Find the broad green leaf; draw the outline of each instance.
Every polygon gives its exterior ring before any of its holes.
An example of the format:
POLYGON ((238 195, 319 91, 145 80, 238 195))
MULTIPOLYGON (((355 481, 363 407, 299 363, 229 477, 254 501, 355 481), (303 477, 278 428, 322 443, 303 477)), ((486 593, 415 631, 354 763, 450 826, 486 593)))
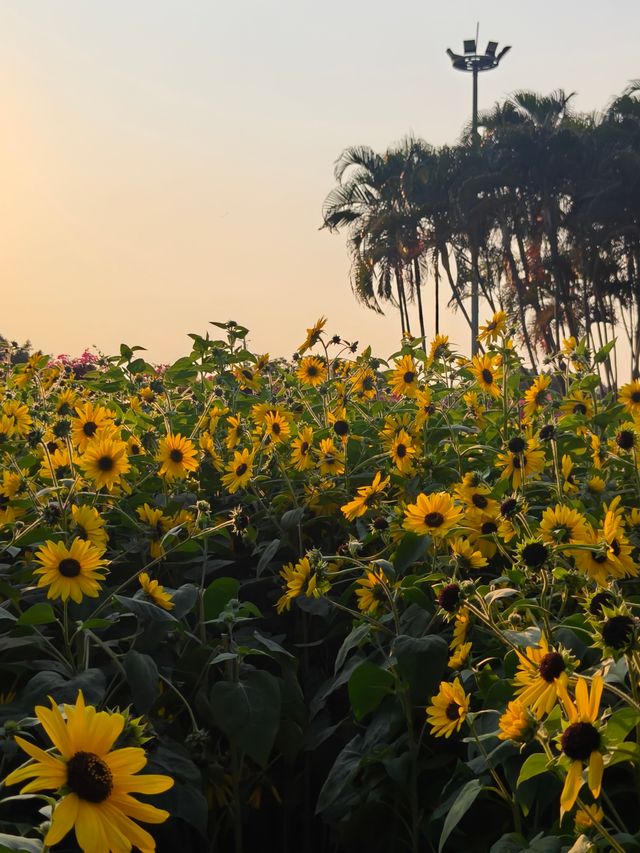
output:
POLYGON ((206 621, 217 619, 229 602, 231 600, 238 597, 239 583, 237 579, 229 577, 220 577, 213 581, 207 588, 204 594, 204 615, 206 621))
POLYGON ((33 605, 23 612, 16 622, 20 625, 39 625, 48 624, 56 621, 56 617, 51 605, 47 603, 42 602, 33 605))
POLYGON ((393 690, 394 678, 391 673, 369 662, 364 662, 355 669, 348 682, 348 693, 351 706, 355 717, 360 720, 368 713, 376 709, 384 697, 393 690))
POLYGON ((441 834, 437 853, 441 853, 451 833, 471 806, 482 790, 482 784, 476 779, 472 779, 463 786, 453 804, 449 810, 441 834))
POLYGON ((135 650, 130 649, 122 660, 123 665, 131 691, 134 705, 137 711, 147 714, 159 695, 159 678, 157 666, 152 658, 148 655, 140 653, 135 650))
POLYGON ((396 638, 393 647, 393 652, 397 660, 397 671, 401 678, 409 684, 411 699, 416 704, 424 704, 430 697, 436 693, 445 671, 449 652, 447 644, 443 637, 436 635, 432 635, 416 638, 405 635, 396 638))
POLYGON ((421 536, 412 532, 407 532, 402 538, 393 558, 393 564, 398 575, 420 560, 425 554, 431 540, 429 536, 421 536))
POLYGON ((516 785, 518 787, 527 780, 543 773, 547 770, 549 760, 545 753, 534 753, 527 758, 521 768, 516 785))

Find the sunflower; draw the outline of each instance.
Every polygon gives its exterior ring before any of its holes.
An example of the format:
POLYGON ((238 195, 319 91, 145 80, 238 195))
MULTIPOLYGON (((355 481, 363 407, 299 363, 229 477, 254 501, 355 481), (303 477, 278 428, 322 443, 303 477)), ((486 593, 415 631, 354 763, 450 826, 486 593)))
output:
POLYGON ((467 533, 470 545, 478 549, 485 558, 490 559, 495 555, 497 548, 495 537, 499 533, 500 523, 498 518, 499 508, 496 503, 493 515, 474 507, 468 508, 464 515, 464 527, 469 529, 467 533))
POLYGON ((437 737, 449 738, 453 732, 460 730, 469 710, 469 697, 465 692, 458 677, 453 683, 441 682, 438 694, 432 698, 432 704, 426 708, 427 722, 432 726, 432 734, 437 737))
POLYGON ((390 386, 393 393, 399 396, 415 397, 418 390, 418 380, 417 367, 414 358, 408 354, 395 361, 395 369, 392 373, 389 379, 390 386))
POLYGON ((105 568, 107 561, 101 558, 103 551, 90 542, 76 537, 69 548, 62 542, 47 541, 34 555, 40 565, 33 573, 39 576, 37 587, 49 587, 47 594, 48 599, 61 599, 65 601, 70 598, 79 604, 84 596, 97 597, 100 591, 100 584, 104 579, 105 568))
POLYGON ((640 450, 640 431, 636 422, 625 422, 617 430, 614 439, 609 442, 610 449, 618 455, 625 454, 640 450))
POLYGON ((247 487, 253 473, 253 464, 254 452, 247 449, 239 451, 234 451, 234 458, 224 469, 228 472, 222 476, 221 481, 230 494, 234 494, 238 489, 247 487))
POLYGON ((253 367, 236 365, 232 371, 234 377, 242 390, 248 390, 257 391, 260 389, 261 381, 260 371, 253 367))
POLYGON ((172 610, 175 606, 170 593, 166 592, 163 586, 156 580, 151 580, 148 573, 142 571, 138 578, 140 584, 145 595, 152 600, 154 604, 163 609, 168 611, 172 610))
POLYGON ((603 525, 597 532, 587 523, 585 532, 579 541, 579 547, 566 549, 574 558, 577 567, 600 586, 606 586, 610 578, 618 579, 637 575, 639 567, 632 558, 633 546, 625 536, 623 523, 612 510, 606 513, 603 525))
POLYGON ((197 451, 192 441, 183 437, 180 433, 176 434, 170 433, 160 441, 156 461, 161 462, 159 476, 165 476, 167 480, 187 478, 188 473, 196 470, 198 466, 197 451))
POLYGON ((389 451, 392 459, 398 470, 404 474, 410 474, 413 469, 413 458, 417 452, 410 434, 406 430, 401 430, 391 441, 389 451))
POLYGON ((15 432, 15 424, 13 418, 3 414, 0 414, 0 444, 13 436, 15 432))
POLYGON ((376 376, 373 370, 369 367, 363 367, 358 370, 351 376, 350 380, 352 392, 357 398, 370 400, 376 398, 376 376))
POLYGON ((556 702, 560 685, 565 685, 568 681, 566 658, 560 653, 550 649, 546 639, 542 636, 539 646, 530 646, 526 648, 524 653, 517 651, 519 662, 515 677, 516 689, 517 696, 524 705, 529 708, 537 719, 541 719, 543 715, 550 713, 556 702))
POLYGON ((635 418, 640 416, 640 379, 635 379, 620 388, 618 399, 619 403, 623 404, 627 412, 635 418))
POLYGON ((308 349, 312 348, 320 340, 322 331, 326 323, 326 319, 323 315, 312 327, 307 329, 307 335, 304 342, 300 346, 297 351, 302 355, 308 349))
POLYGON ((583 768, 588 765, 587 784, 594 798, 599 797, 604 769, 601 735, 597 725, 604 683, 601 675, 595 675, 592 680, 590 692, 586 678, 578 677, 575 689, 575 704, 570 698, 564 683, 557 689, 563 707, 568 719, 568 725, 564 726, 560 741, 560 745, 564 754, 570 762, 560 801, 562 811, 569 811, 573 808, 583 784, 583 768))
POLYGON ((444 335, 437 334, 432 341, 427 359, 427 366, 431 367, 435 362, 439 362, 444 360, 450 356, 449 337, 444 335))
POLYGON ((357 496, 351 501, 340 508, 347 519, 352 522, 357 518, 362 516, 371 508, 377 506, 384 491, 390 481, 389 477, 382 480, 380 472, 377 472, 370 486, 365 486, 357 488, 357 496))
POLYGON ((415 401, 416 405, 415 422, 416 427, 420 428, 424 426, 431 415, 434 411, 434 406, 432 402, 432 394, 430 388, 424 388, 416 393, 415 401))
POLYGON ((593 402, 592 397, 579 389, 572 391, 568 397, 564 399, 560 407, 560 412, 565 416, 578 415, 588 418, 592 417, 594 411, 593 402))
POLYGON ((84 471, 86 476, 94 482, 98 489, 105 487, 109 492, 117 485, 119 485, 123 474, 127 473, 130 469, 127 452, 127 444, 120 440, 102 434, 85 445, 86 449, 80 460, 80 464, 84 471))
POLYGON ((537 725, 536 719, 531 713, 526 705, 520 700, 516 699, 508 703, 507 708, 500 718, 498 723, 499 727, 498 739, 503 740, 510 740, 522 744, 530 742, 534 736, 537 725))
POLYGON ((537 414, 545 409, 548 405, 550 401, 550 395, 547 389, 551 383, 551 377, 548 375, 541 375, 536 377, 531 385, 524 394, 524 399, 523 414, 526 420, 530 420, 537 414))
POLYGON ((324 382, 327 376, 327 369, 325 364, 320 358, 313 356, 309 356, 301 359, 295 374, 302 384, 312 387, 316 387, 324 382))
POLYGON ((404 528, 421 535, 430 535, 435 538, 445 537, 454 526, 459 523, 462 516, 461 510, 457 507, 449 494, 445 492, 441 492, 428 495, 422 493, 417 496, 416 503, 408 505, 405 512, 404 528))
POLYGON ((562 481, 563 479, 562 488, 564 493, 568 495, 577 493, 579 488, 575 481, 573 473, 574 466, 574 462, 568 454, 563 454, 561 462, 562 481))
POLYGON ((145 524, 148 529, 148 535, 150 535, 149 550, 150 554, 153 559, 157 559, 163 556, 165 552, 162 542, 162 537, 173 527, 173 522, 171 518, 163 514, 162 509, 151 507, 147 502, 136 509, 137 514, 141 521, 145 524))
POLYGON ((72 460, 66 447, 54 449, 52 453, 48 447, 44 455, 39 472, 40 477, 49 480, 56 478, 58 480, 72 477, 74 473, 73 464, 76 460, 72 460))
POLYGON ((3 412, 8 417, 13 418, 14 424, 14 433, 20 437, 25 437, 29 432, 33 423, 27 406, 23 404, 18 400, 13 399, 5 402, 3 406, 3 412))
POLYGON ((501 392, 500 388, 498 384, 501 378, 501 369, 500 371, 501 360, 500 356, 491 356, 486 355, 476 355, 472 360, 470 369, 479 387, 488 394, 494 397, 499 397, 501 392))
POLYGON ((458 670, 462 668, 468 660, 472 647, 472 643, 468 642, 460 645, 449 657, 447 664, 448 668, 454 670, 458 670))
POLYGON ((329 591, 330 587, 329 583, 325 576, 326 570, 317 571, 312 565, 309 556, 305 556, 295 564, 286 564, 279 573, 285 584, 285 591, 276 604, 277 613, 281 614, 285 610, 289 610, 294 599, 302 595, 309 597, 319 597, 329 591))
POLYGON ((357 604, 360 611, 366 614, 376 616, 389 604, 391 593, 391 585, 382 569, 372 565, 370 570, 366 570, 366 576, 356 581, 357 588, 355 593, 357 598, 357 604))
POLYGON ((486 484, 482 482, 478 475, 473 472, 467 472, 464 476, 462 481, 455 487, 455 493, 458 499, 465 503, 468 506, 477 510, 489 518, 493 518, 497 514, 499 507, 498 502, 494 499, 490 497, 491 490, 486 484))
POLYGON ((497 341, 500 336, 504 334, 507 318, 506 314, 502 309, 493 315, 492 319, 483 326, 480 327, 480 333, 477 341, 491 343, 497 341))
POLYGON ((9 774, 5 781, 7 786, 30 780, 21 790, 21 794, 52 790, 62 795, 52 811, 50 827, 44 840, 46 847, 57 845, 74 828, 79 848, 85 853, 127 853, 134 847, 146 851, 154 851, 156 846, 152 836, 136 824, 132 818, 147 823, 161 823, 169 817, 169 813, 132 797, 132 793, 155 794, 169 790, 174 780, 167 776, 154 774, 136 775, 147 763, 144 750, 136 747, 111 749, 125 727, 125 719, 122 714, 96 711, 95 707, 85 705, 83 694, 79 690, 75 706, 64 705, 64 717, 51 697, 51 708, 36 706, 35 713, 57 752, 44 751, 18 735, 14 740, 33 760, 9 774))
POLYGON ((318 459, 318 464, 321 474, 326 475, 340 475, 344 473, 344 457, 341 451, 336 448, 332 439, 329 438, 320 440, 320 449, 316 452, 318 459))
POLYGON ((497 453, 496 467, 503 469, 499 479, 506 479, 511 476, 513 488, 517 490, 524 481, 537 477, 545 468, 545 454, 534 437, 525 441, 521 437, 516 437, 509 442, 508 452, 497 453), (521 444, 516 444, 517 440, 521 444))
POLYGON ((313 440, 313 431, 311 427, 305 426, 298 430, 298 435, 291 443, 292 451, 291 458, 291 462, 298 471, 304 471, 314 466, 314 460, 311 452, 313 440))
POLYGON ((264 433, 264 440, 272 447, 276 444, 286 441, 290 436, 290 427, 288 421, 278 412, 273 413, 269 413, 265 416, 264 433))
POLYGON ((463 400, 467 408, 469 413, 474 419, 478 421, 482 419, 485 412, 485 408, 479 401, 477 392, 468 391, 463 396, 463 400))
POLYGON ((89 442, 98 435, 101 431, 113 426, 113 421, 116 417, 116 413, 101 406, 88 402, 75 408, 77 417, 72 419, 72 441, 79 451, 83 452, 89 442))
POLYGON ((462 538, 458 538, 449 543, 451 554, 451 562, 460 570, 464 572, 471 570, 478 570, 486 566, 488 562, 486 558, 480 550, 475 550, 473 546, 468 539, 462 538))
POLYGON ((544 541, 550 544, 562 544, 570 542, 583 542, 587 536, 587 522, 584 516, 576 510, 561 504, 556 504, 555 508, 547 507, 542 514, 540 525, 540 534, 544 541))
POLYGON ((105 529, 105 522, 101 517, 97 509, 86 505, 73 505, 71 508, 72 518, 74 527, 73 531, 75 535, 84 540, 88 541, 100 549, 105 550, 108 542, 108 536, 105 529))

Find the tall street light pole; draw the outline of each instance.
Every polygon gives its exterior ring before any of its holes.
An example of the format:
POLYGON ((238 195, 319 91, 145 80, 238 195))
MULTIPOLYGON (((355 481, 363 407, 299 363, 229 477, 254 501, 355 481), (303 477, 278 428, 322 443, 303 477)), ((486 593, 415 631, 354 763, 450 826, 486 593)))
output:
MULTIPOLYGON (((507 46, 497 53, 498 42, 489 41, 485 53, 480 55, 477 51, 478 35, 477 29, 475 39, 464 40, 463 45, 464 54, 456 54, 450 49, 446 49, 455 69, 472 73, 472 143, 475 149, 479 145, 478 123, 478 72, 491 70, 499 65, 500 61, 511 48, 507 46)), ((478 248, 472 239, 472 280, 471 303, 471 350, 472 356, 478 353, 479 311, 478 254, 478 248)))

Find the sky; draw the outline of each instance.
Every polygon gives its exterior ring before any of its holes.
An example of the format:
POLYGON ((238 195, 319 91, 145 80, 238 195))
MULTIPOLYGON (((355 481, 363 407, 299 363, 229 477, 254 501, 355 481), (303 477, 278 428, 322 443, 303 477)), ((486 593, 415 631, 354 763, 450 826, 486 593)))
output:
MULTIPOLYGON (((480 77, 480 109, 519 89, 576 91, 575 108, 585 111, 600 109, 640 73, 637 60, 640 37, 640 6, 621 0, 607 7, 592 0, 535 3, 401 0, 149 0, 0 0, 0 335, 21 341, 28 339, 45 352, 77 354, 92 346, 110 354, 123 342, 147 347, 150 360, 168 363, 189 351, 188 333, 216 332, 207 322, 233 320, 250 328, 253 351, 289 356, 321 314, 328 317, 327 330, 371 346, 382 357, 398 349, 400 317, 391 306, 383 318, 360 306, 351 293, 346 235, 320 230, 322 203, 334 185, 333 164, 344 148, 366 144, 381 152, 411 132, 435 145, 455 142, 471 112, 471 77, 453 70, 445 50, 473 36, 480 13, 480 44, 490 39, 513 46, 498 69, 480 77)), ((447 311, 440 325, 466 351, 469 334, 461 318, 447 311)), ((433 334, 432 291, 427 281, 425 296, 428 336, 433 334)))

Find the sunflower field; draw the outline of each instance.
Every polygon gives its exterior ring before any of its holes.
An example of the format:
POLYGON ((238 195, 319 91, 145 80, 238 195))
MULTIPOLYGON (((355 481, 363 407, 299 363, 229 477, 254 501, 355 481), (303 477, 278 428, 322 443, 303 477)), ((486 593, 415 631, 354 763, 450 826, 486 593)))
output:
POLYGON ((192 352, 169 366, 152 366, 139 347, 121 345, 119 355, 71 362, 36 353, 24 364, 0 366, 0 851, 165 851, 317 853, 532 852, 640 851, 640 380, 606 393, 598 376, 612 345, 593 352, 572 337, 537 376, 524 368, 501 311, 480 330, 481 353, 468 361, 441 335, 428 347, 411 338, 387 362, 327 331, 321 317, 289 362, 248 351, 246 327, 214 322, 214 334, 192 335, 192 352))

